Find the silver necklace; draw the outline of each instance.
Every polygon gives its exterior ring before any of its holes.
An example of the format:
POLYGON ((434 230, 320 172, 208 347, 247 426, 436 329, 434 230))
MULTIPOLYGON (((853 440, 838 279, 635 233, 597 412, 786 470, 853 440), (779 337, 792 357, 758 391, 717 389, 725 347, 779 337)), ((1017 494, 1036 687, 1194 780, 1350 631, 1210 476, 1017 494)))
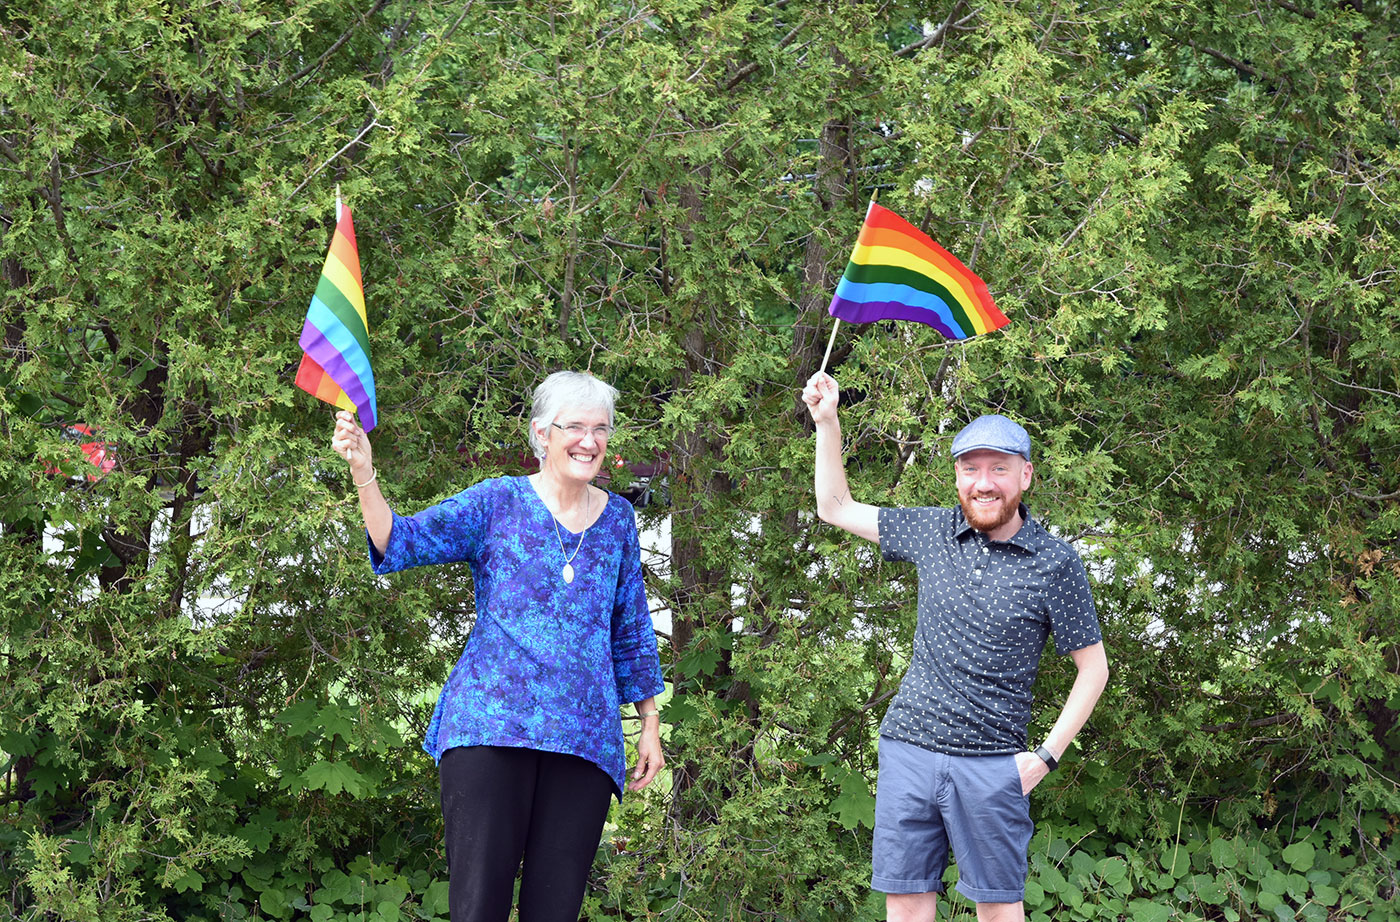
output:
MULTIPOLYGON (((571 553, 566 552, 560 531, 560 527, 557 517, 551 513, 561 551, 561 555, 565 555, 565 562, 561 572, 562 577, 566 583, 572 583, 575 576, 575 571, 571 563, 580 550, 590 523, 586 525, 580 535, 575 551, 571 553)), ((591 512, 591 495, 586 492, 585 522, 587 522, 591 512)))

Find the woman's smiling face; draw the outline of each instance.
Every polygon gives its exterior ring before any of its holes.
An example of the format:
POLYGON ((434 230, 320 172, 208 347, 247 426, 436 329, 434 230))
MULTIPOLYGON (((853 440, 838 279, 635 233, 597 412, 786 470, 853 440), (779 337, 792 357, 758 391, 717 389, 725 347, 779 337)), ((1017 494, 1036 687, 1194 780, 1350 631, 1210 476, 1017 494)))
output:
POLYGON ((597 475, 602 464, 611 427, 607 410, 602 408, 588 409, 572 407, 564 409, 544 430, 537 430, 545 449, 545 456, 540 468, 562 479, 589 482, 597 475))

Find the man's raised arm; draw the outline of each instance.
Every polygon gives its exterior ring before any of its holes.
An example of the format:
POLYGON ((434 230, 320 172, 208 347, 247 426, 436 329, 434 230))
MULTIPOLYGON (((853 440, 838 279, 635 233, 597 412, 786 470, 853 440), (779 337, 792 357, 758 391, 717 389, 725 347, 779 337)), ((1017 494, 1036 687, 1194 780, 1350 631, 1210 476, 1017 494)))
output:
POLYGON ((842 441, 837 411, 839 400, 839 388, 835 380, 824 372, 818 372, 811 377, 801 395, 812 416, 816 431, 815 472, 814 479, 818 515, 822 520, 868 540, 879 543, 878 507, 853 500, 848 486, 842 453, 842 441))

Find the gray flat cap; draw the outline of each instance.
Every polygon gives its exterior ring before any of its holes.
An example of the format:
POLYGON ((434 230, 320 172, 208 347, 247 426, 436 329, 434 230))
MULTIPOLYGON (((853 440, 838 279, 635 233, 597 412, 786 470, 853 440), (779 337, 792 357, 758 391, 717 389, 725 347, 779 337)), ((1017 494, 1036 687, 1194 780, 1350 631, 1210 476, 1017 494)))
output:
POLYGON ((961 430, 952 441, 951 454, 955 458, 973 450, 988 449, 1008 454, 1018 454, 1030 461, 1030 439, 1026 430, 1020 425, 1007 417, 997 414, 980 416, 961 430))

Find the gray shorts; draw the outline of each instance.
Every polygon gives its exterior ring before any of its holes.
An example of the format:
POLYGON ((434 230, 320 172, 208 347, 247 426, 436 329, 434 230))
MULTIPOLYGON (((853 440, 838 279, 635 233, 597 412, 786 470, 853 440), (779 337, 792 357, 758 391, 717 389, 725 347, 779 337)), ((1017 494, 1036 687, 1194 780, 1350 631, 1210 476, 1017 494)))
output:
POLYGON ((902 894, 942 892, 950 845, 958 866, 958 891, 974 902, 1012 903, 1022 901, 1028 869, 1028 847, 1034 829, 1014 755, 951 756, 881 736, 878 749, 879 764, 873 856, 872 888, 886 893, 902 894))

